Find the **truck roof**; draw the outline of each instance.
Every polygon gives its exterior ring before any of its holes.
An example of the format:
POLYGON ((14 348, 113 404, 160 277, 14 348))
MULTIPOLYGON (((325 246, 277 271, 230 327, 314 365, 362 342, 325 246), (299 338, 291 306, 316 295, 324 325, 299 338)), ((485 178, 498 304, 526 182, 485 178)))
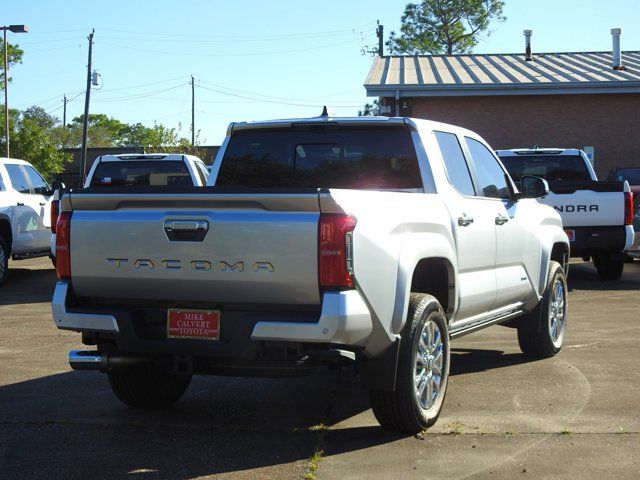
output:
POLYGON ((476 133, 458 126, 429 120, 406 117, 369 116, 347 117, 335 117, 326 115, 315 117, 266 120, 261 121, 235 122, 230 123, 227 132, 227 136, 231 135, 234 131, 267 128, 289 128, 294 125, 335 124, 351 126, 366 125, 399 125, 422 126, 434 130, 443 129, 449 131, 457 131, 468 136, 477 137, 476 133))
POLYGON ((0 164, 9 163, 20 164, 27 165, 31 165, 29 162, 24 160, 20 159, 5 157, 0 157, 0 164))
POLYGON ((169 161, 180 161, 186 159, 192 161, 201 161, 198 157, 191 155, 187 155, 175 153, 158 153, 148 154, 130 153, 132 154, 110 155, 102 155, 96 158, 102 162, 123 161, 154 160, 169 161))
POLYGON ((581 150, 574 148, 539 148, 536 147, 532 148, 523 148, 499 150, 495 150, 498 156, 534 155, 532 154, 543 155, 571 155, 573 156, 580 155, 581 150))

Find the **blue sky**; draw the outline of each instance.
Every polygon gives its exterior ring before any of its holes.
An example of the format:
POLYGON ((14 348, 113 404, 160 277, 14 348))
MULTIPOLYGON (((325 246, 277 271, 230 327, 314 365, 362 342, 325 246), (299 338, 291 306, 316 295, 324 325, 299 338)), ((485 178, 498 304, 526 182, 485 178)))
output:
MULTIPOLYGON (((325 103, 335 115, 355 115, 367 99, 362 85, 373 60, 360 50, 376 46, 375 23, 378 18, 387 32, 398 29, 406 0, 327 0, 320 2, 273 0, 269 1, 139 0, 79 1, 5 0, 0 15, 3 24, 28 24, 29 34, 9 34, 9 43, 18 43, 24 50, 23 64, 12 68, 9 95, 10 107, 22 109, 36 104, 62 119, 62 96, 66 93, 69 100, 67 114, 68 120, 82 113, 86 78, 87 36, 95 27, 93 66, 101 74, 101 85, 92 90, 91 113, 105 113, 124 122, 151 125, 156 121, 172 128, 182 124, 182 136, 189 137, 191 98, 190 75, 196 78, 196 126, 203 144, 220 144, 229 122, 234 121, 319 115, 325 103)), ((492 25, 494 32, 476 47, 475 53, 512 53, 524 50, 523 28, 533 29, 533 52, 584 51, 611 50, 610 28, 622 27, 622 50, 640 50, 640 0, 506 0, 506 22, 492 25)))

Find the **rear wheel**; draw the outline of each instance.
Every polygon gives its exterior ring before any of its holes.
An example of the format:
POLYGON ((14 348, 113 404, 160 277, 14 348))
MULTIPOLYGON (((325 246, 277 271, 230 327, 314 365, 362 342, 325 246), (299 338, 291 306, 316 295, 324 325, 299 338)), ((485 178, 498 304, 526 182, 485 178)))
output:
POLYGON ((519 319, 517 328, 519 345, 522 351, 526 356, 534 358, 545 358, 554 356, 561 350, 564 338, 567 312, 567 285, 564 271, 558 262, 550 261, 547 283, 542 299, 535 308, 528 314, 523 316, 519 319))
POLYGON ((609 281, 614 280, 618 280, 622 275, 625 261, 622 258, 618 259, 614 259, 612 254, 607 253, 594 256, 594 264, 597 270, 599 277, 603 280, 609 281))
POLYGON ((4 238, 0 236, 0 287, 4 282, 8 272, 8 261, 10 253, 6 242, 4 238))
POLYGON ((179 400, 186 390, 191 380, 191 375, 175 375, 157 367, 137 367, 131 368, 114 370, 108 373, 109 382, 113 391, 120 401, 132 407, 150 409, 167 407, 179 400))
POLYGON ((382 427, 389 430, 415 434, 433 425, 439 416, 444 401, 449 374, 450 350, 446 316, 437 300, 433 296, 422 294, 411 294, 408 316, 402 331, 396 378, 396 388, 393 392, 373 390, 369 392, 373 412, 382 427))

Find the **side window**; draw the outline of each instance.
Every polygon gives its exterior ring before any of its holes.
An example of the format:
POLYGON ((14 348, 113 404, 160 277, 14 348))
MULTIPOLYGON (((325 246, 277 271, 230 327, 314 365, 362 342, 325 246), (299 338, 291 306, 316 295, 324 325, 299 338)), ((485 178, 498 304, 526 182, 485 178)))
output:
POLYGON ((476 193, 472 182, 470 173, 459 142, 455 134, 442 132, 434 132, 440 149, 442 154, 448 179, 453 186, 461 193, 468 196, 474 196, 476 193))
POLYGON ((510 192, 506 182, 504 171, 489 149, 488 149, 481 143, 471 138, 465 137, 467 145, 471 154, 476 170, 481 194, 485 197, 506 199, 510 198, 510 192))
POLYGON ((38 194, 45 195, 50 191, 50 187, 47 183, 41 176, 33 167, 24 164, 24 169, 26 172, 34 192, 34 193, 38 194))
POLYGON ((6 164, 5 166, 9 175, 10 179, 13 189, 21 193, 30 193, 29 184, 22 170, 18 164, 6 164))

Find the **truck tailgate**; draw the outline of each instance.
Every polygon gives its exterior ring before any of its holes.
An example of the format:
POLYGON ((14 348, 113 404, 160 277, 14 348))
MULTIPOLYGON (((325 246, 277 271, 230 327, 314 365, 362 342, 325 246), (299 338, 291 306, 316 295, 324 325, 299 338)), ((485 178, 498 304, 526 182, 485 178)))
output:
POLYGON ((539 201, 552 207, 561 215, 564 227, 592 226, 622 226, 624 222, 625 209, 624 182, 612 181, 566 181, 562 182, 550 182, 550 194, 539 201))
POLYGON ((72 283, 76 296, 98 298, 188 302, 297 305, 315 305, 320 303, 317 264, 308 260, 317 256, 317 237, 319 205, 317 192, 309 193, 250 194, 178 193, 119 194, 91 193, 72 193, 69 198, 73 209, 71 225, 71 261, 72 283))

